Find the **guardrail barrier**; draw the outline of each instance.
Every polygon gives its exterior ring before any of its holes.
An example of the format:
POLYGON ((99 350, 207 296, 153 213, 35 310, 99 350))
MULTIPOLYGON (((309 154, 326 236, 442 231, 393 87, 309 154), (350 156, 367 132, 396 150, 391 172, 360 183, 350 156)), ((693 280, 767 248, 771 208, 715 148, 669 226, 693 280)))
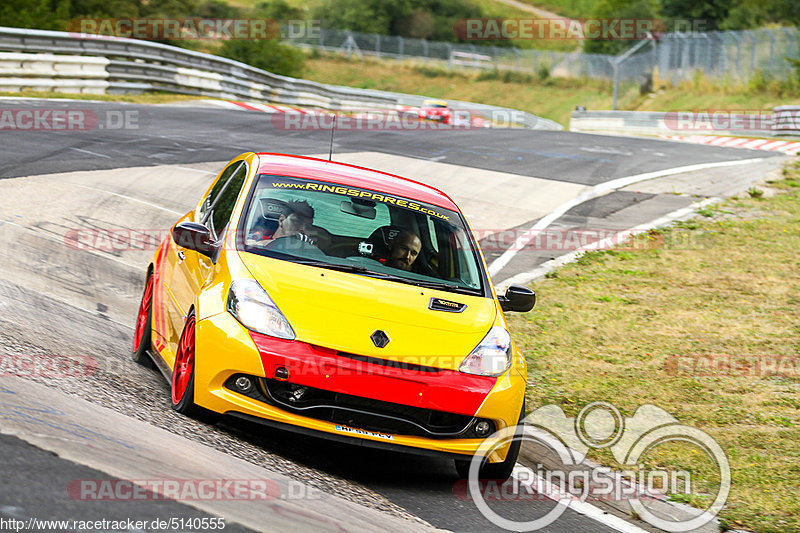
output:
MULTIPOLYGON (((248 100, 292 106, 319 108, 334 111, 394 110, 420 106, 427 97, 323 84, 274 74, 233 60, 149 41, 51 31, 0 27, 0 91, 18 91, 26 89, 97 94, 108 93, 138 93, 156 91, 238 100, 248 100)), ((500 116, 514 126, 536 129, 561 130, 561 124, 524 112, 505 108, 458 101, 449 101, 450 107, 478 114, 491 121, 500 116)))

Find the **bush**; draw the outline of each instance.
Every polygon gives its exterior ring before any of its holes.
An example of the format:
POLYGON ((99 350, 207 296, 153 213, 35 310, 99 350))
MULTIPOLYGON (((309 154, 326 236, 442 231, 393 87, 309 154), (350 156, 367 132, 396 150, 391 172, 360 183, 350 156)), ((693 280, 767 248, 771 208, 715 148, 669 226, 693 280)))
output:
POLYGON ((276 38, 266 40, 226 40, 219 51, 218 55, 245 63, 256 68, 262 69, 276 74, 294 77, 300 77, 304 69, 304 54, 301 50, 281 44, 276 38))
POLYGON ((537 78, 541 81, 547 81, 550 77, 550 68, 545 64, 541 64, 538 69, 536 74, 537 78))

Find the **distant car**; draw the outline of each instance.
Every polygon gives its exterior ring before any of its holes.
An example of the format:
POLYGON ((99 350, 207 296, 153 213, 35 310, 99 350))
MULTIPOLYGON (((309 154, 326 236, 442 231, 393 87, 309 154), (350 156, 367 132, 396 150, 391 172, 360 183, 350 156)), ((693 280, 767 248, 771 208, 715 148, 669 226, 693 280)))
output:
POLYGON ((363 445, 426 454, 442 454, 455 460, 460 475, 467 474, 472 454, 487 440, 498 445, 479 471, 483 477, 506 479, 512 472, 520 443, 489 436, 522 420, 527 375, 525 359, 511 340, 502 311, 530 311, 536 298, 530 289, 513 285, 498 299, 474 236, 457 206, 446 194, 426 185, 369 169, 306 157, 249 152, 232 160, 217 177, 195 207, 175 224, 147 266, 144 290, 135 327, 133 357, 139 364, 155 364, 170 382, 173 409, 189 416, 229 415, 284 429, 363 445))
POLYGON ((449 124, 451 119, 451 110, 445 100, 439 100, 429 99, 424 101, 418 112, 418 115, 421 120, 431 120, 441 122, 445 124, 449 124))

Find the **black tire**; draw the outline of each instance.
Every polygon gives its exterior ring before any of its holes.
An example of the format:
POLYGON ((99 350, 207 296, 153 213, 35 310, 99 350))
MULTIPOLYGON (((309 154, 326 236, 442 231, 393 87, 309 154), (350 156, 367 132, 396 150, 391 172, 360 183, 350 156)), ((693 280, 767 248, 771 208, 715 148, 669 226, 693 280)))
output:
MULTIPOLYGON (((221 418, 220 414, 209 410, 194 404, 195 363, 194 357, 188 381, 181 397, 177 403, 172 398, 172 408, 177 412, 186 416, 211 424, 215 423, 221 418)), ((187 326, 190 321, 194 322, 194 309, 189 314, 181 336, 181 340, 178 346, 183 343, 184 337, 187 333, 187 326)), ((175 388, 175 380, 173 379, 171 389, 175 388)), ((177 355, 176 357, 176 367, 177 365, 177 355)))
MULTIPOLYGON (((155 365, 148 353, 152 348, 152 294, 147 311, 147 318, 142 332, 142 336, 138 345, 132 352, 132 360, 138 364, 148 368, 155 369, 155 365)), ((149 273, 146 279, 144 293, 143 291, 142 300, 147 296, 148 284, 151 283, 152 273, 149 273)), ((137 319, 138 322, 138 314, 137 319)))
MULTIPOLYGON (((518 422, 518 428, 515 434, 516 439, 511 444, 505 460, 499 463, 488 463, 484 461, 479 470, 479 479, 488 479, 505 481, 510 477, 516 464, 520 451, 523 433, 522 429, 525 413, 525 402, 523 404, 518 422)), ((471 460, 455 459, 455 467, 460 478, 467 479, 469 475, 471 460)))

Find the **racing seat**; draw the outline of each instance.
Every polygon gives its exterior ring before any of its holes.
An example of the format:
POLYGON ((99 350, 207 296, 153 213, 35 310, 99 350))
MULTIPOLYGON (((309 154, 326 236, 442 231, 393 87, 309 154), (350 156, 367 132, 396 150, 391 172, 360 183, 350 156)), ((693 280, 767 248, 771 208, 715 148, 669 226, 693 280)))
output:
MULTIPOLYGON (((362 255, 379 261, 384 264, 390 255, 392 243, 404 228, 398 226, 389 225, 382 226, 373 231, 366 242, 372 245, 372 253, 360 253, 362 255)), ((410 271, 434 277, 441 277, 431 267, 427 259, 426 251, 423 244, 423 249, 412 266, 410 271)))
POLYGON ((289 206, 283 201, 271 198, 262 198, 259 202, 259 213, 248 232, 248 238, 256 240, 261 240, 270 239, 277 229, 279 225, 279 219, 281 215, 287 216, 290 212, 289 206))
POLYGON ((397 226, 387 225, 380 227, 373 231, 366 241, 371 247, 371 251, 367 252, 362 252, 361 254, 372 259, 384 262, 389 258, 392 242, 399 234, 403 229, 397 226))

